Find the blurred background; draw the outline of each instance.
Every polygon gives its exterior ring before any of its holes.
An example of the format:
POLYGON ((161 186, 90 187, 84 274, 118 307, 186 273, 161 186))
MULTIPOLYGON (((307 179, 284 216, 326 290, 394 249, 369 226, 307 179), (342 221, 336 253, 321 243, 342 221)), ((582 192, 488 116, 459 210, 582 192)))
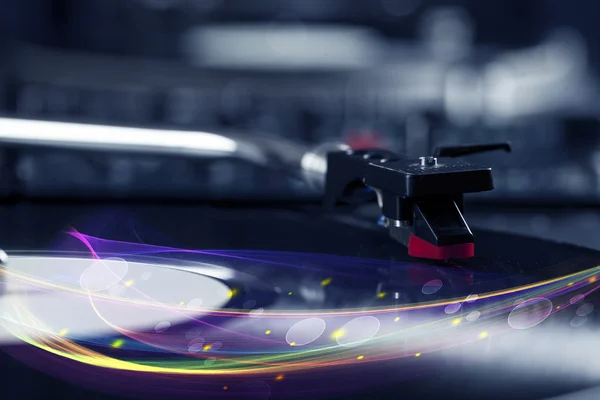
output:
MULTIPOLYGON (((340 140, 354 147, 386 147, 415 156, 425 155, 441 144, 511 141, 515 152, 472 157, 494 167, 497 190, 477 197, 492 202, 566 204, 597 204, 600 199, 599 81, 600 71, 600 5, 597 1, 531 0, 136 0, 0 0, 0 109, 3 117, 77 122, 105 125, 212 132, 231 131, 248 138, 269 133, 311 147, 340 140)), ((297 198, 311 195, 304 182, 271 165, 267 168, 237 157, 198 158, 178 155, 130 155, 125 152, 99 153, 33 146, 5 147, 1 154, 0 196, 215 197, 235 196, 297 198)), ((14 126, 3 120, 0 131, 22 134, 14 126)))

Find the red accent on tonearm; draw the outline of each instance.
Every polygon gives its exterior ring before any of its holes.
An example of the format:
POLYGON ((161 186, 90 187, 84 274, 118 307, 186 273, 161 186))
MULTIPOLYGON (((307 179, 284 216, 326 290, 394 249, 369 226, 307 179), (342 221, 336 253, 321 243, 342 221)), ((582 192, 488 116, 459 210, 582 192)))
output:
POLYGON ((474 243, 467 243, 451 245, 439 246, 434 245, 414 235, 411 235, 408 244, 408 254, 413 257, 420 258, 440 260, 457 259, 464 259, 474 257, 474 243))

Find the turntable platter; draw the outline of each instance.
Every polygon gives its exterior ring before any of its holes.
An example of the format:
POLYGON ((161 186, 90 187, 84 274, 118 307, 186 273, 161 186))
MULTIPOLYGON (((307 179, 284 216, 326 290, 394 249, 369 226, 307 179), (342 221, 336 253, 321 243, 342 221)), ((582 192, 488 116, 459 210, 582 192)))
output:
POLYGON ((489 231, 475 231, 480 253, 468 261, 437 262, 412 260, 367 218, 347 219, 324 215, 316 208, 281 209, 141 206, 131 210, 106 208, 100 213, 79 208, 76 213, 41 213, 49 223, 41 229, 56 232, 67 224, 76 227, 39 252, 9 252, 2 325, 12 337, 9 354, 73 393, 73 384, 115 397, 122 395, 155 398, 196 398, 198 394, 267 399, 302 395, 349 398, 352 394, 390 398, 400 391, 447 398, 518 397, 543 372, 554 379, 532 397, 568 391, 576 382, 547 367, 554 356, 550 348, 538 349, 531 343, 549 343, 572 334, 591 332, 600 261, 600 253, 588 249, 489 231), (468 377, 485 370, 487 388, 475 386, 468 377), (506 386, 501 365, 511 365, 517 376, 506 386), (531 363, 518 362, 529 353, 531 363))

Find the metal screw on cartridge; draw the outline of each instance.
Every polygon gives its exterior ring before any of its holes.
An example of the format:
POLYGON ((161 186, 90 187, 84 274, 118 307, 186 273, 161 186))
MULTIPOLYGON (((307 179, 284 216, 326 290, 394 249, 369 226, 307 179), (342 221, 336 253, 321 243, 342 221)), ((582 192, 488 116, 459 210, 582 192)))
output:
POLYGON ((436 157, 426 156, 428 157, 419 157, 420 165, 423 167, 432 167, 437 165, 437 161, 438 161, 436 157))

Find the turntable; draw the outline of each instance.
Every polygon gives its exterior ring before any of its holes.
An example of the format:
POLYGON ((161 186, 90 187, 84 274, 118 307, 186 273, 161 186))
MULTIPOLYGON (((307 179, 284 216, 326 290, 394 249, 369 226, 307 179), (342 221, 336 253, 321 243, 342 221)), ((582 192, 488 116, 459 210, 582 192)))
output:
POLYGON ((513 399, 600 398, 600 372, 596 313, 600 267, 600 123, 598 117, 598 2, 565 3, 536 1, 404 0, 224 0, 51 0, 40 7, 5 6, 0 65, 0 249, 0 314, 0 399, 9 399, 366 399, 513 399))
MULTIPOLYGON (((214 201, 153 204, 137 202, 76 203, 63 199, 59 202, 21 202, 0 207, 4 248, 8 254, 2 273, 4 279, 1 303, 4 378, 11 382, 5 392, 10 399, 50 392, 61 398, 158 398, 398 398, 546 398, 597 384, 598 376, 588 360, 594 357, 594 308, 600 270, 600 254, 596 250, 467 226, 461 194, 493 189, 490 169, 453 158, 475 150, 510 149, 504 145, 442 149, 432 156, 414 160, 384 150, 358 151, 330 147, 320 183, 324 185, 326 205, 310 203, 261 203, 214 201)), ((25 144, 4 132, 3 142, 9 146, 25 144)), ((314 170, 316 152, 311 152, 314 170)))

